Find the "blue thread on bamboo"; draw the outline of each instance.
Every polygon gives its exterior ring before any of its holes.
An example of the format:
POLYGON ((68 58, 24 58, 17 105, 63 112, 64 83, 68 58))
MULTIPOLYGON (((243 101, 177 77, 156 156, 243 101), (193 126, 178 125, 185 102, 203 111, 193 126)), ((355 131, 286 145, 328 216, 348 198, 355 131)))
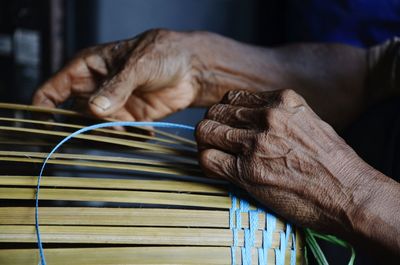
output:
POLYGON ((262 240, 263 238, 262 246, 263 247, 258 250, 259 260, 259 264, 267 264, 268 260, 268 250, 271 248, 272 244, 273 237, 273 233, 276 227, 276 218, 272 214, 261 211, 265 213, 265 228, 262 234, 262 240))
POLYGON ((292 245, 290 259, 291 257, 290 264, 291 265, 295 265, 296 263, 296 236, 295 231, 293 231, 292 238, 292 245))
POLYGON ((46 165, 52 154, 60 147, 66 142, 72 138, 82 133, 96 129, 108 127, 120 126, 137 127, 143 127, 150 126, 152 127, 167 128, 184 129, 192 131, 196 130, 194 127, 181 124, 170 123, 162 122, 106 122, 104 123, 97 124, 83 128, 74 132, 59 142, 49 153, 44 160, 38 177, 36 190, 35 197, 35 227, 40 258, 40 262, 42 265, 46 265, 46 262, 41 237, 39 225, 39 200, 40 184, 43 172, 46 165))
POLYGON ((277 265, 282 264, 282 265, 285 264, 285 256, 287 245, 287 243, 292 232, 292 228, 290 224, 287 223, 285 232, 281 231, 280 232, 280 247, 275 249, 276 263, 277 265))
POLYGON ((256 232, 258 229, 258 216, 259 212, 256 210, 250 210, 249 212, 248 210, 249 222, 249 228, 244 230, 245 239, 244 246, 242 254, 244 258, 243 263, 245 265, 251 265, 252 263, 252 252, 251 254, 252 249, 255 245, 255 236, 256 232))

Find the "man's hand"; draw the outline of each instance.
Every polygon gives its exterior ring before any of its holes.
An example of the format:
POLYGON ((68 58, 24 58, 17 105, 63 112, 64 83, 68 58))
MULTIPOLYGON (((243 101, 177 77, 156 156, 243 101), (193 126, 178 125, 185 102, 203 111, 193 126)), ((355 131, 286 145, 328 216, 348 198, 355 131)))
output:
POLYGON ((369 199, 371 189, 377 181, 376 177, 365 173, 372 169, 356 155, 354 151, 338 136, 331 126, 324 122, 312 111, 303 98, 291 90, 284 90, 273 92, 253 93, 242 91, 231 91, 226 95, 221 104, 215 105, 209 110, 205 120, 198 125, 196 135, 200 151, 200 163, 206 174, 211 177, 223 178, 243 188, 262 203, 284 217, 302 226, 340 235, 354 233, 355 226, 359 226, 359 220, 355 213, 369 199))
POLYGON ((165 30, 150 30, 132 39, 88 48, 79 53, 75 58, 43 85, 39 89, 34 96, 32 104, 49 107, 55 107, 70 98, 74 98, 84 109, 99 117, 108 117, 121 120, 152 120, 159 119, 189 106, 209 106, 218 102, 227 91, 235 89, 256 90, 266 89, 268 83, 264 73, 270 68, 261 66, 266 63, 264 50, 237 42, 233 40, 214 34, 205 32, 176 32, 165 30))
POLYGON ((195 64, 196 56, 190 53, 185 45, 184 36, 165 30, 151 30, 133 39, 93 47, 82 51, 64 68, 42 86, 34 95, 33 104, 45 106, 54 107, 71 97, 82 99, 86 103, 93 114, 100 117, 110 117, 122 120, 151 120, 163 117, 179 109, 185 108, 191 104, 198 93, 199 86, 196 82, 199 73, 195 64))

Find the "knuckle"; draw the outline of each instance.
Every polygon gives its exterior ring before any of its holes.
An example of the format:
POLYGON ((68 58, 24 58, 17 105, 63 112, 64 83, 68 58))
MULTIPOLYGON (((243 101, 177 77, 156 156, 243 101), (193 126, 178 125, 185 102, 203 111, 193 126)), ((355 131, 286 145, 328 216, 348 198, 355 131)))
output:
POLYGON ((209 120, 203 120, 197 125, 196 132, 196 139, 198 140, 202 139, 205 134, 207 134, 208 131, 210 131, 211 123, 211 121, 209 120))
POLYGON ((167 35, 170 31, 164 28, 155 28, 149 31, 153 33, 152 34, 156 35, 157 36, 163 36, 167 35))
POLYGON ((206 117, 210 119, 217 119, 226 108, 226 105, 222 104, 216 104, 209 108, 209 109, 207 113, 206 117))
POLYGON ((275 108, 271 108, 268 107, 264 108, 263 107, 263 112, 265 117, 267 120, 271 120, 276 119, 277 115, 278 115, 279 109, 275 108))
POLYGON ((280 109, 276 108, 264 108, 263 112, 264 114, 264 118, 265 122, 268 127, 272 127, 278 124, 281 119, 282 114, 280 113, 282 112, 280 109))
POLYGON ((239 141, 241 137, 240 136, 234 129, 231 129, 227 131, 226 130, 225 137, 228 142, 234 143, 239 141))
POLYGON ((266 143, 265 134, 264 132, 258 132, 257 135, 256 133, 252 139, 252 146, 254 150, 259 150, 261 146, 264 147, 266 143))
POLYGON ((283 89, 285 90, 281 90, 280 94, 281 104, 285 105, 283 106, 293 107, 297 106, 302 103, 303 103, 303 101, 302 97, 293 90, 289 89, 283 89))
POLYGON ((249 151, 247 150, 251 150, 249 140, 247 136, 248 135, 246 135, 240 131, 233 129, 225 131, 225 135, 224 140, 228 145, 231 151, 235 152, 239 152, 243 153, 249 151))
POLYGON ((229 90, 224 96, 222 102, 225 103, 234 103, 241 99, 243 96, 244 91, 236 90, 229 90))
POLYGON ((281 91, 277 90, 275 91, 270 91, 260 92, 252 94, 252 101, 259 105, 262 105, 266 107, 275 107, 279 105, 281 101, 280 92, 281 91))
POLYGON ((207 168, 208 166, 208 165, 210 158, 210 150, 206 149, 208 150, 205 150, 201 152, 200 151, 199 158, 199 162, 201 166, 207 168))
POLYGON ((143 33, 144 36, 151 39, 153 43, 159 43, 164 41, 162 40, 168 39, 170 38, 172 31, 162 28, 153 28, 155 29, 151 29, 143 33))

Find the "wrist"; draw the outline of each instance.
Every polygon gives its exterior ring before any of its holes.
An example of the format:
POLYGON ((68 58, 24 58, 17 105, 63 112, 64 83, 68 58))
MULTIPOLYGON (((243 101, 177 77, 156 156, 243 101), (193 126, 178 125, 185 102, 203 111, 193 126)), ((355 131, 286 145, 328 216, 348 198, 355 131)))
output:
POLYGON ((185 44, 188 50, 192 50, 192 70, 194 74, 198 89, 198 95, 192 105, 195 106, 210 106, 220 101, 225 93, 231 90, 237 90, 260 91, 277 89, 278 82, 274 80, 277 75, 274 65, 274 54, 272 50, 265 48, 248 45, 210 32, 191 32, 185 33, 185 44))
POLYGON ((359 182, 354 192, 354 203, 349 214, 352 225, 353 239, 360 242, 364 242, 364 244, 376 246, 396 252, 400 250, 400 242, 398 238, 400 234, 400 220, 399 215, 400 209, 399 205, 400 197, 400 191, 399 184, 393 180, 385 176, 378 171, 367 165, 358 177, 363 181, 359 182))

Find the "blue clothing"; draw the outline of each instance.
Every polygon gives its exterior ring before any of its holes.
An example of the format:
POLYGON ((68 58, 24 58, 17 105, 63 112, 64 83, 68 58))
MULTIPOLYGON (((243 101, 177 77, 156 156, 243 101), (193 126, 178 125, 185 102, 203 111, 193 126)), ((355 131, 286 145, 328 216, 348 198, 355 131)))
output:
POLYGON ((367 47, 380 43, 395 36, 400 36, 400 0, 300 0, 287 0, 286 13, 286 37, 287 41, 337 42, 349 44, 354 46, 367 47))

